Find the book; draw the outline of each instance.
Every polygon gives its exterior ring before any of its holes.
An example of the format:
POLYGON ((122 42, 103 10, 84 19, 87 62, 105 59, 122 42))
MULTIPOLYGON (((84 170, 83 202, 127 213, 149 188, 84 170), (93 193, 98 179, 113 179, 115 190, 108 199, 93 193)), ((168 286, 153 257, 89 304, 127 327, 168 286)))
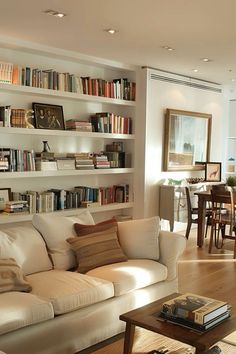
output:
POLYGON ((195 330, 200 332, 204 332, 218 325, 230 317, 230 313, 231 312, 227 311, 222 314, 204 324, 199 324, 192 321, 181 318, 175 317, 166 316, 163 312, 156 314, 159 318, 167 321, 174 324, 189 328, 190 329, 195 330))
POLYGON ((162 306, 162 313, 167 317, 176 318, 180 318, 197 323, 202 325, 214 319, 219 316, 228 311, 228 306, 227 302, 225 302, 206 297, 205 297, 190 293, 186 293, 166 302, 162 306))

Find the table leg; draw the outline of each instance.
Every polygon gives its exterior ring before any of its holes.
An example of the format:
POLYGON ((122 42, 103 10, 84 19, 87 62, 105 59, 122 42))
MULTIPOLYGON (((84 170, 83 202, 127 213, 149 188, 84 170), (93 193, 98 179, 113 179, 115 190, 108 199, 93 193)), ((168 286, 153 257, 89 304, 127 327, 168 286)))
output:
POLYGON ((126 323, 125 337, 124 340, 124 347, 123 354, 131 354, 132 352, 133 341, 134 337, 135 329, 135 325, 128 323, 126 323))
POLYGON ((204 242, 205 227, 206 209, 206 200, 199 195, 198 202, 198 219, 197 238, 197 246, 202 247, 204 242))

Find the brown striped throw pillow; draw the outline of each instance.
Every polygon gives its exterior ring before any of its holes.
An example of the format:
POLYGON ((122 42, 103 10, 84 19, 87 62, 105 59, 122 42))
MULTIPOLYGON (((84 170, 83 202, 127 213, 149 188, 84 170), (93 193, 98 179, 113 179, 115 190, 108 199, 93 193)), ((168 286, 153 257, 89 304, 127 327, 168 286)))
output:
POLYGON ((6 259, 0 259, 0 293, 2 293, 12 291, 21 291, 28 292, 32 290, 32 289, 29 283, 27 282, 25 277, 21 269, 13 258, 10 258, 6 259))
POLYGON ((117 223, 115 219, 113 218, 114 219, 109 219, 101 222, 94 225, 88 225, 76 223, 74 225, 74 229, 77 235, 77 236, 81 236, 96 232, 103 231, 104 231, 112 227, 113 226, 117 226, 117 223))
POLYGON ((84 227, 83 230, 83 236, 75 237, 67 239, 75 253, 77 258, 78 266, 77 271, 81 273, 85 273, 92 269, 108 264, 126 261, 128 260, 126 256, 122 250, 118 241, 117 232, 117 224, 114 220, 109 226, 105 224, 104 227, 101 227, 101 223, 94 226, 92 231, 89 224, 89 226, 87 234, 84 227))

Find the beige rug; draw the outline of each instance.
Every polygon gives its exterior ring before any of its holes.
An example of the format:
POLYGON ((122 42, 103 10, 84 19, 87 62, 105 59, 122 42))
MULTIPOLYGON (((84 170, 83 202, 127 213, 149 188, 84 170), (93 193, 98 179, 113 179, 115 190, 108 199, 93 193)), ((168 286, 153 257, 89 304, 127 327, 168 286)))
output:
MULTIPOLYGON (((133 349, 131 354, 145 354, 152 350, 157 349, 163 347, 168 349, 168 354, 195 354, 195 348, 183 343, 176 341, 155 333, 140 328, 136 328, 133 349)), ((94 354, 123 354, 123 349, 124 339, 122 338, 104 347, 92 352, 94 354)), ((217 344, 221 349, 223 354, 236 354, 236 336, 236 332, 225 338, 225 340, 217 343, 217 344), (235 345, 231 345, 234 343, 235 345)))

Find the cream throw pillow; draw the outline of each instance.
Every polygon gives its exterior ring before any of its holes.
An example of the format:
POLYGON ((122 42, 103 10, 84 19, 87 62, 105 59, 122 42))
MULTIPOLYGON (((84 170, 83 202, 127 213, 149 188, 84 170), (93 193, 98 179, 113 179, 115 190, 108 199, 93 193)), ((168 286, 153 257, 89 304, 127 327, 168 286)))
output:
POLYGON ((10 258, 6 259, 0 259, 0 293, 2 293, 12 291, 23 291, 28 292, 32 290, 32 289, 29 283, 27 282, 25 277, 21 269, 13 258, 10 258))
POLYGON ((27 275, 52 269, 52 264, 48 255, 45 242, 39 232, 31 224, 26 226, 17 226, 4 228, 0 233, 0 258, 3 259, 11 258, 15 259, 16 263, 20 266, 24 274, 27 275))
POLYGON ((87 224, 94 225, 94 221, 92 216, 88 210, 78 210, 78 211, 76 216, 68 217, 49 214, 35 214, 33 217, 32 222, 35 228, 40 232, 43 237, 45 241, 50 255, 55 269, 68 270, 74 268, 76 265, 76 259, 74 254, 66 240, 68 238, 76 235, 74 228, 74 223, 87 224))
POLYGON ((135 258, 158 260, 159 258, 159 234, 160 230, 159 217, 152 217, 150 218, 140 219, 121 222, 118 222, 118 236, 120 244, 123 250, 129 259, 137 259, 135 258))

